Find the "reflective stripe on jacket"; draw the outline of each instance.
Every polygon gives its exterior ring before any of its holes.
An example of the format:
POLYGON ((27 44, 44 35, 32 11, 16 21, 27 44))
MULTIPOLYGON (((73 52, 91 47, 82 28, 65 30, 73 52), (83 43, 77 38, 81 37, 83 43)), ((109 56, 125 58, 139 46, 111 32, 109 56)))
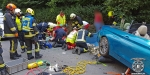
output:
POLYGON ((57 15, 56 21, 58 26, 63 25, 67 24, 66 23, 66 19, 65 15, 61 17, 60 15, 57 15))
POLYGON ((91 33, 84 29, 80 29, 77 34, 76 42, 81 42, 79 41, 86 42, 86 36, 91 36, 91 33))
POLYGON ((4 34, 5 32, 4 36, 8 38, 8 37, 12 38, 10 37, 15 37, 15 33, 17 32, 17 26, 15 22, 15 16, 14 15, 9 13, 11 11, 6 11, 6 13, 4 15, 4 34))
POLYGON ((67 42, 69 42, 73 44, 74 43, 75 43, 77 32, 76 30, 71 31, 73 32, 69 32, 71 33, 67 36, 66 41, 67 42))
POLYGON ((15 21, 17 25, 18 30, 21 31, 22 30, 21 27, 22 29, 20 18, 16 16, 16 20, 15 21))

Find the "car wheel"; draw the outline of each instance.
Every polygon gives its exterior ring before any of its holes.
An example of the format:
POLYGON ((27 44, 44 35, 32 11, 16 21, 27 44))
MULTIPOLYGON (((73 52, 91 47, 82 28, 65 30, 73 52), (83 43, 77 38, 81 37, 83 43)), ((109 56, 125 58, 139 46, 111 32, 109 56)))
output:
POLYGON ((108 39, 106 37, 102 37, 100 41, 99 48, 100 55, 105 56, 105 57, 109 56, 109 48, 108 39))

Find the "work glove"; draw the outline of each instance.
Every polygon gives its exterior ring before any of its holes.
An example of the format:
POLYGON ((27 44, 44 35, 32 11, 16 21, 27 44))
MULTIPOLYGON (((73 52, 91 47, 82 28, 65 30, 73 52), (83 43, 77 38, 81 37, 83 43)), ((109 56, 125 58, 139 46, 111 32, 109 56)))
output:
POLYGON ((16 37, 18 37, 18 33, 16 31, 15 36, 16 37))

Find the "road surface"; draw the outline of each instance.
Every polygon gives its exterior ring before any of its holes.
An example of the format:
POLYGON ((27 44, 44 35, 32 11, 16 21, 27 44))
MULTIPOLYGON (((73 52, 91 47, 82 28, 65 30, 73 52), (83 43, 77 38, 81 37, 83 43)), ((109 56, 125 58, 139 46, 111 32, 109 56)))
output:
MULTIPOLYGON (((60 48, 53 48, 51 49, 41 50, 41 54, 43 54, 43 56, 42 60, 46 60, 46 61, 50 62, 51 65, 55 65, 56 63, 60 65, 76 66, 77 62, 81 61, 82 60, 92 60, 91 58, 94 56, 89 54, 90 53, 85 53, 80 55, 74 54, 73 55, 71 50, 67 51, 65 51, 60 48)), ((125 72, 126 68, 127 69, 124 65, 117 61, 113 62, 115 63, 105 63, 106 65, 99 64, 97 65, 87 65, 86 70, 87 71, 83 74, 81 75, 107 75, 109 74, 104 74, 104 72, 114 72, 121 73, 125 72)), ((7 62, 12 61, 9 58, 9 47, 10 45, 8 40, 3 40, 2 42, 3 52, 4 50, 3 54, 3 58, 5 62, 7 62)), ((12 75, 25 75, 28 71, 29 70, 24 70, 19 72, 18 72, 12 75)), ((25 53, 23 53, 22 56, 23 58, 27 58, 27 54, 25 53)), ((18 47, 18 53, 21 54, 20 44, 18 47)), ((37 60, 34 59, 32 60, 28 61, 30 62, 33 62, 37 60)), ((50 73, 55 74, 53 73, 58 74, 55 72, 50 72, 50 73)), ((46 71, 48 72, 50 71, 46 71)), ((32 75, 31 73, 30 75, 32 75)), ((34 54, 34 51, 33 52, 34 54)))

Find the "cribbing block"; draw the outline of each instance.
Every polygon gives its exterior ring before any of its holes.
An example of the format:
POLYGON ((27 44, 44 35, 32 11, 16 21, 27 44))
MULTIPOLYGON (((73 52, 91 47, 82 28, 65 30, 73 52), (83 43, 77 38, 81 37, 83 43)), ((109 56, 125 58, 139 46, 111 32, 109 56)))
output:
POLYGON ((27 69, 28 61, 28 60, 24 58, 20 58, 20 59, 10 61, 6 63, 4 64, 6 64, 6 68, 9 74, 12 74, 18 72, 22 70, 27 69))

